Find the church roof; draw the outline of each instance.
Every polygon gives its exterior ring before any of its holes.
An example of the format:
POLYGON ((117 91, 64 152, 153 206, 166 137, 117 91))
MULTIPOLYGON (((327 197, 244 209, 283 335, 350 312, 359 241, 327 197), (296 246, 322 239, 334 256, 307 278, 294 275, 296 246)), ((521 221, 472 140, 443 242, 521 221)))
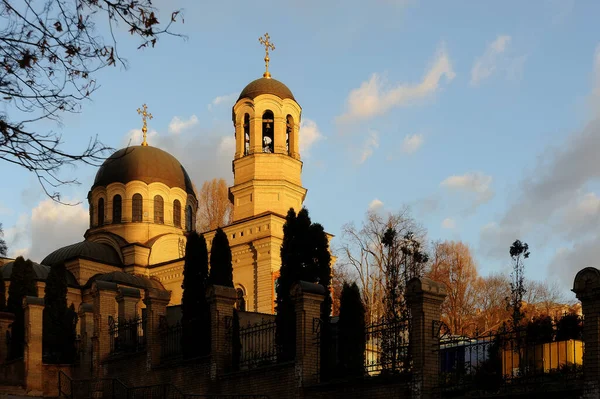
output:
MULTIPOLYGON (((51 268, 52 267, 32 262, 33 268, 35 275, 35 279, 38 281, 46 281, 47 278, 51 268)), ((12 273, 14 261, 7 263, 0 269, 4 280, 10 280, 12 273)), ((79 288, 79 285, 72 273, 67 270, 67 282, 68 286, 75 287, 79 288)))
POLYGON ((48 265, 52 265, 72 259, 78 258, 82 258, 106 264, 118 266, 122 266, 122 262, 120 256, 114 248, 108 245, 89 241, 82 241, 82 242, 63 247, 56 250, 44 258, 41 264, 48 265))
POLYGON ((271 94, 279 97, 282 99, 290 99, 296 101, 290 89, 284 84, 272 78, 264 78, 264 77, 253 81, 246 86, 242 91, 238 99, 248 98, 253 99, 258 96, 264 94, 271 94))
POLYGON ((191 181, 186 171, 176 158, 170 154, 158 148, 150 146, 131 146, 117 151, 108 158, 102 165, 97 172, 92 189, 98 186, 105 186, 117 182, 125 184, 132 181, 138 180, 148 184, 158 182, 162 183, 172 188, 178 187, 195 196, 191 181))
POLYGON ((111 282, 132 287, 141 288, 139 289, 154 288, 164 290, 163 285, 159 281, 143 276, 130 274, 125 272, 114 271, 104 274, 98 274, 91 277, 88 281, 85 286, 88 287, 95 281, 102 281, 111 282))

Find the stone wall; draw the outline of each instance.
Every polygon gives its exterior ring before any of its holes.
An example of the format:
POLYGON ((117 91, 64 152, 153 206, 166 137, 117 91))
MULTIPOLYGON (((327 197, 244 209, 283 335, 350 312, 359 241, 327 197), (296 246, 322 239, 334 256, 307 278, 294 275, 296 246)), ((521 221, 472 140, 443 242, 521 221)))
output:
POLYGON ((25 363, 23 359, 17 359, 6 362, 0 365, 0 383, 3 385, 20 386, 24 385, 25 381, 25 363))

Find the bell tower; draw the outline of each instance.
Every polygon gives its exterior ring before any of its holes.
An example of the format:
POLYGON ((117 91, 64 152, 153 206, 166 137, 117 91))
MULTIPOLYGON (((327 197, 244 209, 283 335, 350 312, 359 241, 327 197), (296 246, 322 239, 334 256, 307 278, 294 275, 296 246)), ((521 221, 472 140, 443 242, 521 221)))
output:
POLYGON ((297 211, 301 209, 307 190, 302 187, 301 177, 302 165, 300 158, 298 137, 301 114, 301 109, 289 88, 282 83, 272 78, 268 70, 269 60, 269 50, 275 50, 274 45, 270 41, 269 34, 258 39, 265 48, 265 58, 266 70, 262 77, 248 84, 241 93, 233 108, 232 118, 235 127, 236 149, 233 162, 234 184, 229 190, 230 199, 233 203, 233 222, 256 216, 266 212, 272 212, 285 216, 290 207, 297 211))

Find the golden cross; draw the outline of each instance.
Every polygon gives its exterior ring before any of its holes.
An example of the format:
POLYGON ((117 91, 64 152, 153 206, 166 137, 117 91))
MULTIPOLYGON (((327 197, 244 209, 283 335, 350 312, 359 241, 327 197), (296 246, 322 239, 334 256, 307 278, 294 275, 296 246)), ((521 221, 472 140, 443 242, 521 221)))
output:
POLYGON ((147 105, 143 103, 142 109, 138 108, 137 111, 138 114, 142 115, 143 125, 142 129, 143 135, 143 139, 142 146, 148 146, 147 140, 147 119, 151 119, 153 118, 152 114, 147 112, 147 105))
POLYGON ((274 44, 270 41, 270 37, 268 33, 265 33, 264 38, 263 40, 263 37, 259 37, 259 43, 265 47, 266 56, 264 58, 266 69, 265 73, 263 75, 264 78, 271 78, 271 76, 268 70, 269 62, 270 61, 269 54, 269 49, 274 52, 275 48, 274 44))

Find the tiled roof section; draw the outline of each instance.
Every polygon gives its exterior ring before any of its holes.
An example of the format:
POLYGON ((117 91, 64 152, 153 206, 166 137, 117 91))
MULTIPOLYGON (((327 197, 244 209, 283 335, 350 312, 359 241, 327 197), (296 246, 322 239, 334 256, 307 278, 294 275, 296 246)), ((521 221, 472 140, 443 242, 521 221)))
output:
POLYGON ((248 84, 242 91, 238 99, 238 101, 243 98, 248 98, 253 99, 262 94, 270 94, 275 95, 283 99, 290 99, 296 101, 290 89, 284 84, 272 78, 260 78, 248 84))
POLYGON ((143 276, 130 274, 125 272, 116 271, 103 274, 99 274, 94 276, 89 279, 85 286, 88 287, 95 281, 105 281, 142 289, 153 288, 164 290, 163 285, 157 280, 143 276))
POLYGON ((158 148, 150 146, 131 146, 117 151, 107 159, 99 169, 96 175, 92 189, 98 186, 105 186, 117 182, 125 184, 132 181, 138 180, 148 184, 158 182, 162 183, 171 188, 178 187, 195 196, 191 181, 186 171, 176 158, 170 154, 158 148))
POLYGON ((41 264, 48 265, 52 265, 72 259, 78 258, 82 258, 110 265, 118 266, 122 266, 122 262, 117 252, 111 246, 90 241, 82 241, 82 242, 70 245, 56 250, 44 258, 41 264))
MULTIPOLYGON (((51 268, 52 267, 32 262, 37 282, 38 281, 46 281, 47 278, 51 268)), ((14 262, 7 263, 0 269, 4 280, 10 280, 12 273, 14 262)), ((67 271, 67 282, 68 286, 78 288, 79 284, 71 272, 67 271)))

